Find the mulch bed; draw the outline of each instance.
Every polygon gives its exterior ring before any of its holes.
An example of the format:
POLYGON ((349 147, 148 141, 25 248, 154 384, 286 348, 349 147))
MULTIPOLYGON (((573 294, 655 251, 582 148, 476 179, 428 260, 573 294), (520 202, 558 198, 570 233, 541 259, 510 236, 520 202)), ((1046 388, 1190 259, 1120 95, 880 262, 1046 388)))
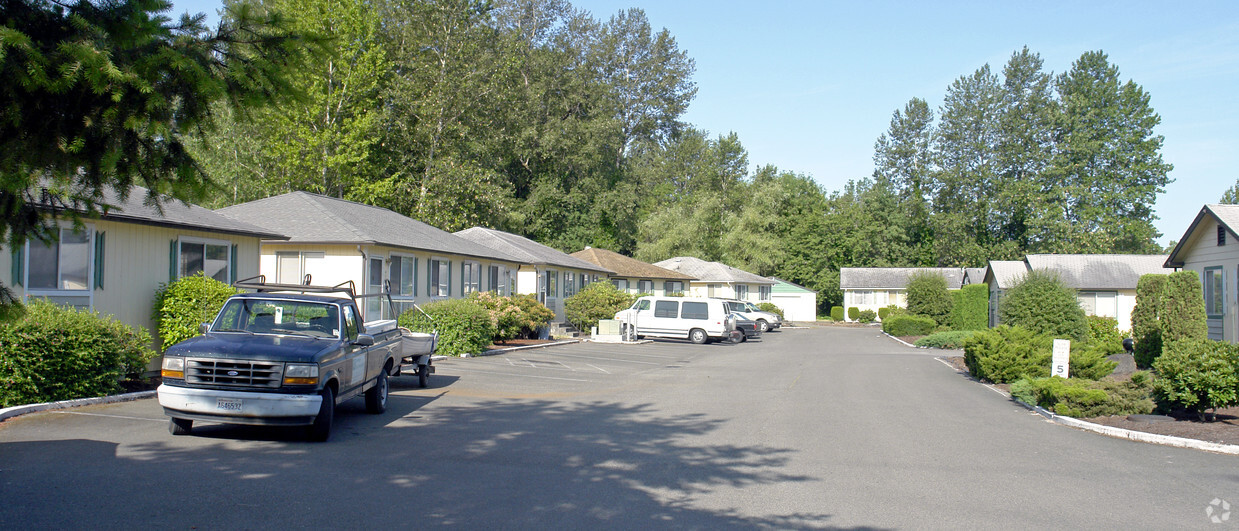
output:
MULTIPOLYGON (((1142 432, 1186 438, 1222 444, 1239 444, 1239 407, 1218 409, 1216 422, 1201 422, 1194 413, 1176 412, 1168 415, 1175 420, 1158 422, 1140 422, 1129 420, 1128 416, 1110 416, 1080 419, 1092 423, 1142 432)), ((968 374, 968 370, 961 355, 941 358, 963 374, 968 374)), ((1000 384, 994 386, 1009 392, 1009 385, 1000 384)))

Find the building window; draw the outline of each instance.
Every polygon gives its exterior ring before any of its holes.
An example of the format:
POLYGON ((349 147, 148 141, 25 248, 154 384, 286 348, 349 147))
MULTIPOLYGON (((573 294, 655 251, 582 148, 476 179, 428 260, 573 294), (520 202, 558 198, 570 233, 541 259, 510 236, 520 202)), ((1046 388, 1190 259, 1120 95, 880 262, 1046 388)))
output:
POLYGON ((683 283, 679 281, 666 281, 664 284, 664 290, 665 294, 679 293, 683 293, 683 283))
POLYGON ((545 273, 545 292, 547 297, 552 298, 557 298, 559 293, 558 289, 559 285, 559 273, 554 270, 547 270, 545 273))
POLYGON ((480 264, 476 262, 464 262, 462 265, 462 295, 466 295, 475 292, 480 291, 480 264))
POLYGON ((428 262, 428 295, 435 297, 447 297, 451 295, 450 288, 450 261, 432 258, 428 262))
POLYGON ((89 268, 91 261, 91 233, 89 229, 78 233, 70 229, 60 229, 59 241, 47 245, 34 239, 28 243, 27 286, 30 291, 88 291, 89 268))
POLYGON ((1118 314, 1117 305, 1117 296, 1116 292, 1104 291, 1082 291, 1077 294, 1078 302, 1087 315, 1116 318, 1118 314))
POLYGON ((771 300, 772 286, 759 286, 759 301, 767 301, 771 300))
POLYGON ((564 292, 563 294, 565 298, 569 297, 575 294, 576 282, 574 273, 565 271, 563 276, 564 292))
POLYGON ((857 290, 852 292, 852 305, 858 306, 867 305, 872 305, 874 299, 873 292, 869 290, 857 290))
POLYGON ((506 267, 494 265, 490 265, 488 272, 488 287, 489 291, 494 292, 501 296, 508 295, 508 288, 510 272, 506 267))
POLYGON ((711 298, 716 297, 716 293, 718 286, 717 284, 708 284, 707 291, 707 296, 711 298))
POLYGON ((653 293, 653 280, 638 280, 638 293, 653 293))
POLYGON ((628 279, 612 279, 611 282, 618 290, 623 291, 628 291, 628 279))
POLYGON ((207 277, 226 283, 230 282, 230 272, 230 246, 227 242, 182 238, 179 242, 179 277, 193 276, 201 272, 207 277))
MULTIPOLYGON (((325 252, 318 252, 276 251, 276 282, 284 284, 304 284, 305 276, 318 269, 325 259, 325 252)), ((316 282, 311 275, 311 284, 316 282)))
POLYGON ((749 286, 747 285, 739 284, 735 286, 735 298, 743 300, 747 298, 749 293, 749 286))
POLYGON ((411 297, 416 295, 416 258, 407 256, 392 255, 389 273, 389 280, 392 297, 411 297))
POLYGON ((1220 318, 1225 314, 1224 303, 1223 270, 1221 266, 1204 268, 1203 289, 1206 309, 1206 313, 1209 318, 1220 318))

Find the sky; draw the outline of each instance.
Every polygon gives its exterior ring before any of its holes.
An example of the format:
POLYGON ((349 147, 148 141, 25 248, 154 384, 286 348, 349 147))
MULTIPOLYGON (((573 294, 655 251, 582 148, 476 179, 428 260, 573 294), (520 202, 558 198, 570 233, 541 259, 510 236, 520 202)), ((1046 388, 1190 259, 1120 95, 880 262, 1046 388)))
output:
MULTIPOLYGON (((1215 203, 1239 178, 1239 1, 1005 2, 764 1, 688 0, 573 0, 572 4, 603 21, 623 9, 642 8, 654 29, 666 28, 696 64, 697 94, 683 120, 714 135, 737 132, 753 167, 767 165, 811 176, 828 192, 841 190, 848 181, 871 176, 874 141, 888 129, 892 113, 916 96, 926 100, 937 113, 949 83, 987 64, 998 74, 1013 53, 1025 46, 1042 57, 1046 72, 1063 73, 1086 51, 1102 50, 1119 69, 1122 81, 1133 80, 1151 96, 1150 104, 1163 120, 1154 132, 1165 137, 1162 158, 1173 165, 1173 179, 1155 205, 1160 244, 1179 239, 1204 203, 1215 203)), ((219 0, 175 0, 173 14, 202 11, 213 17, 220 4, 219 0)))

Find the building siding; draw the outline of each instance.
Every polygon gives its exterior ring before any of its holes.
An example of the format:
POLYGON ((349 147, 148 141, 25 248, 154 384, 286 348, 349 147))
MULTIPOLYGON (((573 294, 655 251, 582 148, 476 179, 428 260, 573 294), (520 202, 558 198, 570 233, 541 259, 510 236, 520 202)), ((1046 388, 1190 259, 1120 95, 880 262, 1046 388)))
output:
POLYGON ((1191 270, 1199 275, 1203 285, 1203 276, 1206 268, 1221 267, 1223 278, 1223 313, 1221 318, 1208 319, 1209 337, 1213 339, 1237 342, 1236 332, 1239 328, 1239 312, 1235 311, 1239 301, 1236 297, 1237 286, 1239 279, 1239 244, 1232 233, 1227 233, 1225 246, 1217 246, 1217 233, 1218 221, 1208 214, 1189 237, 1181 255, 1184 259, 1184 270, 1191 270))

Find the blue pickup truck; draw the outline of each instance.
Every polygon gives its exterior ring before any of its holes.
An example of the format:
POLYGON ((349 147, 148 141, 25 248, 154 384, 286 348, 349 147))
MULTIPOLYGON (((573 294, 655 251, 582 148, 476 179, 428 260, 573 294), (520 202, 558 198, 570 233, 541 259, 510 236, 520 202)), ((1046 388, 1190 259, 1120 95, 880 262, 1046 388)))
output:
POLYGON ((415 365, 423 388, 432 369, 429 352, 403 353, 402 344, 428 345, 432 353, 436 337, 425 338, 399 328, 394 320, 362 321, 352 283, 331 287, 273 284, 248 279, 235 285, 255 290, 230 297, 212 322, 201 325, 203 334, 170 347, 164 354, 157 400, 170 418, 169 431, 176 436, 190 434, 194 421, 240 424, 304 426, 310 439, 323 442, 329 437, 336 404, 363 394, 368 412, 382 414, 387 407, 389 377, 398 376, 406 355, 415 365))

